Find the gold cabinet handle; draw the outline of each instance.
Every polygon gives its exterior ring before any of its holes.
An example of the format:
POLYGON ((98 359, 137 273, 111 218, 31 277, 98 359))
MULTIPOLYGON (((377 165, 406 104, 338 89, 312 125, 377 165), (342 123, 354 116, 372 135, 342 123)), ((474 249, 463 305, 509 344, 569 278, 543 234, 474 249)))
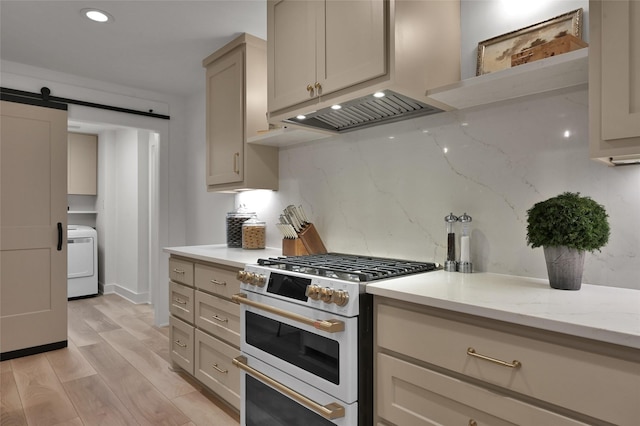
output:
POLYGON ((315 89, 319 91, 320 89, 321 91, 322 87, 320 83, 318 82, 317 81, 314 85, 315 89))
POLYGON ((179 274, 184 274, 185 272, 184 270, 175 268, 174 267, 173 272, 179 274))
POLYGON ((240 154, 241 153, 238 152, 234 153, 234 173, 238 174, 240 173, 239 166, 240 154))
POLYGON ((253 301, 247 299, 247 295, 243 293, 238 293, 231 297, 232 301, 236 303, 251 306, 300 323, 311 326, 319 330, 331 333, 344 331, 345 326, 343 321, 335 320, 323 320, 313 319, 261 303, 253 301))
POLYGON ((467 355, 477 358, 485 360, 503 366, 511 368, 519 368, 523 365, 517 360, 510 362, 504 361, 491 357, 477 353, 474 348, 470 347, 467 350, 467 355))
POLYGON ((220 281, 213 279, 209 281, 216 285, 222 286, 226 286, 228 284, 224 281, 220 281))
POLYGON ((327 419, 335 419, 345 417, 345 408, 334 402, 326 405, 322 405, 302 395, 279 382, 251 367, 247 363, 247 357, 240 356, 232 360, 234 365, 252 376, 276 389, 292 399, 296 401, 327 419))
POLYGON ((217 363, 213 363, 215 364, 212 364, 212 368, 221 373, 226 374, 228 373, 228 370, 224 370, 220 368, 219 368, 217 363))
POLYGON ((470 419, 468 425, 469 426, 477 426, 477 422, 473 419, 470 419))
POLYGON ((227 318, 224 318, 214 314, 213 316, 212 314, 212 318, 220 322, 221 322, 225 323, 229 321, 228 320, 227 318))
POLYGON ((311 84, 308 84, 306 88, 308 92, 312 95, 313 95, 314 88, 313 87, 311 84))
POLYGON ((182 343, 178 340, 175 340, 174 343, 180 347, 185 348, 187 347, 187 345, 182 343))
POLYGON ((187 303, 187 302, 179 298, 174 298, 173 301, 179 304, 183 304, 186 305, 187 303))

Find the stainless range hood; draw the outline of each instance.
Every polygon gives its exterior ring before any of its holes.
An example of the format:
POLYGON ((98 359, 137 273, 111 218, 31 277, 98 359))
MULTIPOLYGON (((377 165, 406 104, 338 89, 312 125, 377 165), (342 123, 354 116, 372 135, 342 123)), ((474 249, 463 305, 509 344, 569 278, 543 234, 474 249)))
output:
POLYGON ((442 112, 443 110, 389 90, 383 91, 343 103, 324 108, 307 114, 289 118, 285 122, 301 126, 341 133, 381 124, 442 112))

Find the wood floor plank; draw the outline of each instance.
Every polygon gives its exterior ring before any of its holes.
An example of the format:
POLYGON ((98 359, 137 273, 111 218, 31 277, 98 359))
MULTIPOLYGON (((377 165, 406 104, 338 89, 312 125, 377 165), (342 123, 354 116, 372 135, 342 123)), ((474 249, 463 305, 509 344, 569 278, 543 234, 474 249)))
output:
POLYGON ((13 373, 22 403, 26 419, 30 426, 47 426, 75 419, 78 415, 45 355, 36 355, 12 360, 13 373))
POLYGON ((123 310, 118 306, 117 306, 107 304, 96 306, 96 309, 100 311, 105 315, 113 319, 114 322, 140 340, 159 337, 161 333, 151 325, 139 317, 139 313, 133 313, 133 314, 126 310, 123 310))
POLYGON ((133 426, 138 424, 123 404, 109 388, 102 379, 98 374, 77 379, 63 384, 71 400, 76 407, 83 422, 88 425, 121 426, 133 426))
POLYGON ((68 313, 75 318, 80 318, 98 333, 105 331, 108 331, 120 328, 118 324, 117 324, 106 315, 105 315, 96 307, 103 306, 97 302, 94 301, 92 305, 88 305, 82 304, 83 299, 73 300, 68 302, 68 313))
MULTIPOLYGON (((59 423, 53 426, 85 426, 85 425, 80 418, 81 417, 77 417, 73 419, 72 420, 59 423)), ((86 426, 91 426, 87 424, 86 426)))
POLYGON ((67 348, 49 352, 45 354, 58 377, 61 383, 63 383, 80 378, 97 374, 93 368, 77 349, 73 342, 69 342, 67 348))
POLYGON ((81 312, 70 309, 68 311, 68 339, 70 340, 78 347, 95 344, 103 342, 102 338, 99 335, 94 328, 90 327, 83 319, 81 312))
POLYGON ((193 392, 195 390, 190 384, 185 381, 176 373, 170 370, 166 361, 135 338, 125 330, 120 329, 101 333, 101 336, 123 356, 131 364, 160 391, 168 398, 172 399, 178 396, 193 392))
POLYGON ((10 360, 5 360, 7 361, 1 361, 0 364, 0 373, 2 373, 8 371, 12 371, 11 362, 10 360))
POLYGON ((107 342, 80 347, 79 350, 91 364, 109 387, 131 413, 137 422, 143 425, 158 426, 156 425, 179 426, 191 421, 179 410, 135 368, 121 355, 112 347, 107 342))
POLYGON ((233 417, 227 412, 226 412, 203 394, 198 391, 172 399, 173 403, 181 410, 198 426, 206 426, 210 425, 221 426, 238 426, 239 419, 233 417))
POLYGON ((19 394, 12 371, 7 369, 8 370, 0 372, 0 426, 26 426, 27 424, 19 394))

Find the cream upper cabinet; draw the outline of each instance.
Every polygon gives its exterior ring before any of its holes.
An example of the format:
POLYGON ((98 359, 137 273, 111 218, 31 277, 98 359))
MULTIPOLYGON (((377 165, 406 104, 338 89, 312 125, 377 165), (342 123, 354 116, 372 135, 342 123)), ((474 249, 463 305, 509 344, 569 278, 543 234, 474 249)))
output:
POLYGON ((389 11, 387 3, 378 0, 356 1, 313 1, 276 0, 268 2, 268 18, 269 62, 269 111, 276 111, 386 74, 385 54, 387 47, 385 40, 385 24, 389 11))
POLYGON ((97 152, 98 136, 94 134, 68 133, 68 186, 67 190, 68 194, 81 195, 97 195, 97 152))
POLYGON ((460 3, 454 0, 430 1, 388 0, 320 1, 267 0, 268 99, 269 121, 280 122, 300 114, 372 94, 380 90, 389 90, 439 108, 450 109, 445 105, 427 97, 426 90, 460 81, 460 3))
POLYGON ((247 34, 243 34, 205 59, 202 65, 206 67, 207 108, 206 115, 207 154, 206 163, 206 182, 208 191, 231 191, 241 189, 278 189, 278 148, 246 144, 247 137, 258 135, 258 131, 269 129, 266 117, 266 45, 265 41, 247 34))
POLYGON ((589 5, 589 26, 590 32, 589 73, 590 152, 592 158, 610 162, 634 158, 640 160, 640 33, 633 24, 640 22, 640 0, 590 0, 589 5))

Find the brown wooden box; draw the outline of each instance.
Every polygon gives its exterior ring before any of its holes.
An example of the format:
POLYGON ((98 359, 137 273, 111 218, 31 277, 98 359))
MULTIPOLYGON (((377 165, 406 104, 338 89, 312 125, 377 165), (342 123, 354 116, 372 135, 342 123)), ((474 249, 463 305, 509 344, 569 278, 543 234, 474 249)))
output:
POLYGON ((511 56, 511 65, 512 67, 546 58, 568 52, 580 49, 588 46, 588 44, 582 40, 572 35, 568 34, 550 41, 522 51, 511 56))
POLYGON ((293 239, 288 239, 286 238, 282 240, 282 254, 285 256, 301 256, 309 254, 307 250, 302 242, 299 238, 293 239))

